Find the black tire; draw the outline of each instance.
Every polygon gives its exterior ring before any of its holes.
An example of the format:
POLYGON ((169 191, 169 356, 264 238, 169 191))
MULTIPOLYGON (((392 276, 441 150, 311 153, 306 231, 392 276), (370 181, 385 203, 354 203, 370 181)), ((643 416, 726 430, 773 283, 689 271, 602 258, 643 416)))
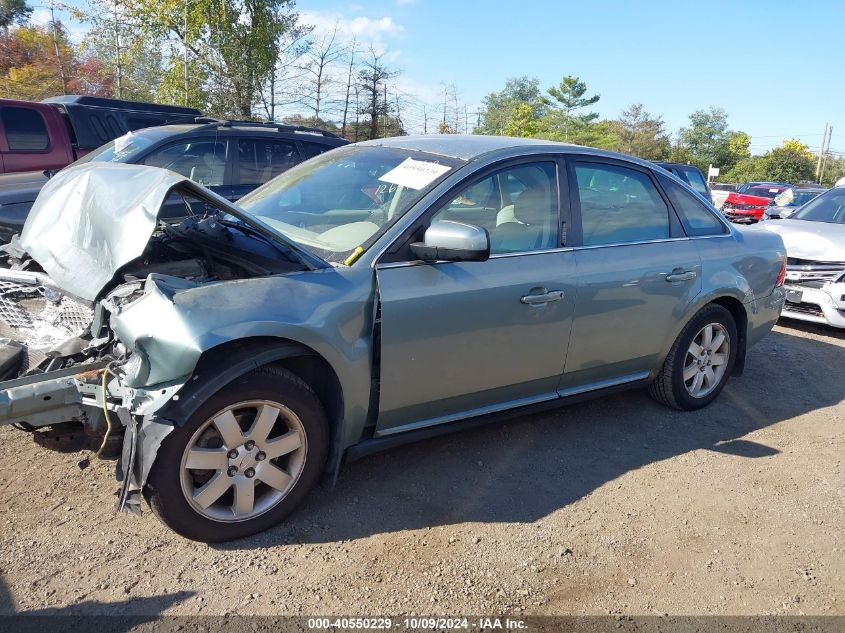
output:
POLYGON ((227 385, 208 399, 183 426, 175 428, 164 440, 148 477, 144 494, 155 515, 177 533, 189 539, 205 542, 221 542, 245 537, 265 530, 279 523, 294 510, 319 479, 324 469, 329 447, 329 439, 327 418, 319 399, 307 384, 294 374, 282 368, 267 366, 250 373, 227 385), (283 404, 297 415, 305 430, 306 450, 304 465, 297 481, 284 497, 276 505, 256 517, 238 522, 219 522, 202 515, 188 503, 180 482, 183 454, 196 431, 216 413, 234 404, 251 400, 271 400, 283 404))
POLYGON ((698 409, 706 406, 716 398, 724 387, 734 367, 739 339, 734 318, 726 308, 716 304, 708 304, 695 314, 681 332, 670 350, 658 375, 649 387, 649 393, 654 399, 668 407, 686 411, 698 409), (695 336, 707 325, 713 323, 718 323, 726 329, 729 335, 730 349, 725 371, 720 381, 712 391, 703 397, 695 397, 689 393, 684 383, 683 376, 684 364, 687 352, 695 336))

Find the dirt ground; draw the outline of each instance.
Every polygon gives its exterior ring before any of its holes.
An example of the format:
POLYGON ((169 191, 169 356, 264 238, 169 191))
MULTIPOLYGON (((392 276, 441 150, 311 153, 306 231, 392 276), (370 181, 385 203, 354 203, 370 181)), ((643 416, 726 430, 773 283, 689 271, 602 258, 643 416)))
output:
POLYGON ((26 434, 7 427, 0 431, 0 611, 107 614, 439 614, 845 614, 845 333, 782 322, 750 355, 745 376, 733 380, 714 406, 686 415, 661 408, 643 392, 632 392, 404 447, 346 466, 335 490, 318 489, 285 525, 247 540, 215 547, 189 542, 166 530, 148 510, 140 517, 114 513, 113 462, 96 462, 85 472, 75 466, 78 455, 52 453, 35 445, 26 434))

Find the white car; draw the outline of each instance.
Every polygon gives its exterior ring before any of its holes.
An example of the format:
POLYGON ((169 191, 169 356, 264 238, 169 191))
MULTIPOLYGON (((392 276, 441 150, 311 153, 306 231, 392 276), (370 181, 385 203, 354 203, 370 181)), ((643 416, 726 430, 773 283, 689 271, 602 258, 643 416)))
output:
POLYGON ((845 328, 845 186, 838 186, 820 195, 808 203, 787 219, 775 222, 763 222, 761 228, 780 234, 787 249, 786 302, 782 313, 785 317, 845 328))

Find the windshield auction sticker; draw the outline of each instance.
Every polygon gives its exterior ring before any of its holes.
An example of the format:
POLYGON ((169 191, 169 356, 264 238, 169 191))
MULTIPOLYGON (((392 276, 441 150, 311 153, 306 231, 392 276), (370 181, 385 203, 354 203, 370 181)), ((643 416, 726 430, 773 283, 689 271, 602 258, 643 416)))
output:
POLYGON ((408 158, 393 169, 389 171, 379 178, 380 181, 406 187, 411 189, 418 190, 422 189, 439 177, 449 171, 451 167, 431 162, 415 160, 408 158))

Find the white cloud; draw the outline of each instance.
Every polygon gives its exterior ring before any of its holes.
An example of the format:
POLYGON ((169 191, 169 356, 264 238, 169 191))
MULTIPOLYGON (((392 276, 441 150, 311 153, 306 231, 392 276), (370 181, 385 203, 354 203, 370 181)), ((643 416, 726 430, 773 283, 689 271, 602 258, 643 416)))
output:
POLYGON ((343 39, 350 40, 354 37, 359 43, 365 45, 372 44, 378 49, 383 50, 387 48, 385 41, 398 36, 404 32, 404 26, 398 23, 390 16, 375 18, 360 15, 352 16, 337 12, 307 11, 300 11, 300 23, 314 26, 314 35, 318 37, 330 32, 336 28, 343 39))
POLYGON ((391 17, 386 16, 376 20, 366 17, 359 17, 353 18, 349 25, 349 29, 354 35, 366 38, 375 38, 384 35, 389 35, 401 33, 405 29, 402 25, 395 23, 391 17))
MULTIPOLYGON (((56 9, 56 20, 60 22, 66 31, 71 42, 77 44, 83 40, 88 31, 87 27, 80 23, 72 19, 70 15, 60 9, 56 9)), ((47 26, 51 24, 52 18, 50 10, 46 8, 40 7, 35 9, 31 15, 31 23, 40 26, 47 26)))

